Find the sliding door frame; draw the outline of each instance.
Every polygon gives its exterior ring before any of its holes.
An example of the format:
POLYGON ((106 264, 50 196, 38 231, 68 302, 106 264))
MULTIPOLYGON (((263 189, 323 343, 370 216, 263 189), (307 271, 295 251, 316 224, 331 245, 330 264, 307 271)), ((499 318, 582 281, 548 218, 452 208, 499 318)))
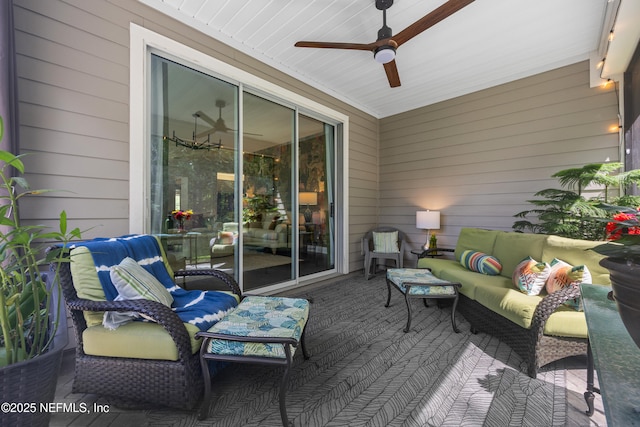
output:
MULTIPOLYGON (((159 34, 132 23, 130 27, 130 184, 129 207, 129 232, 134 233, 148 233, 150 224, 150 201, 149 188, 150 166, 149 153, 150 129, 149 110, 150 76, 149 65, 152 52, 239 86, 240 91, 245 90, 254 93, 264 93, 274 100, 295 106, 296 113, 311 114, 322 119, 336 127, 336 187, 334 215, 336 219, 336 246, 335 271, 344 274, 348 273, 348 221, 349 180, 348 167, 348 146, 349 120, 348 116, 305 97, 262 79, 247 72, 159 34)), ((287 285, 264 288, 268 292, 287 285)), ((320 275, 304 276, 303 280, 312 279, 320 275)))

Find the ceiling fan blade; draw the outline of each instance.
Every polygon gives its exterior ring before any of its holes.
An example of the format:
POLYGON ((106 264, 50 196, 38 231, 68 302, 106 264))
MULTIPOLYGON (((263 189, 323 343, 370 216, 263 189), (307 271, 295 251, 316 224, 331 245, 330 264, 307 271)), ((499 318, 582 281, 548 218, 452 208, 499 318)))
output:
POLYGON ((197 139, 205 137, 210 134, 214 134, 215 130, 212 128, 211 128, 207 130, 199 133, 195 135, 196 140, 197 139))
POLYGON ((198 110, 195 114, 204 121, 208 123, 209 125, 214 126, 215 126, 216 120, 213 119, 201 110, 198 110))
POLYGON ((389 83, 392 88, 401 86, 399 75, 396 64, 395 60, 389 62, 384 64, 384 67, 389 83))
POLYGON ((319 48, 345 49, 354 50, 365 50, 370 51, 376 48, 376 43, 363 44, 357 43, 324 42, 300 41, 294 44, 296 47, 319 48))
MULTIPOLYGON (((196 139, 199 139, 205 137, 210 134, 212 135, 216 132, 216 128, 211 128, 207 130, 196 134, 196 139)), ((245 135, 256 136, 263 136, 263 134, 247 132, 242 133, 245 135)), ((227 128, 228 132, 235 132, 235 129, 231 129, 227 128)))
POLYGON ((475 0, 450 0, 445 3, 394 36, 391 38, 400 46, 419 34, 463 8, 473 2, 475 0))

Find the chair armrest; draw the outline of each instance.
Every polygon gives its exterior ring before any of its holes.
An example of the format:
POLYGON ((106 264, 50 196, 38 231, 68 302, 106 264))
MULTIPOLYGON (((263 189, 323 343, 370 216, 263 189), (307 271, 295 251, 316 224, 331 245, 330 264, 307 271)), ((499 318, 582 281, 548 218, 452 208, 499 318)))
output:
POLYGON ((366 253, 370 252, 370 242, 369 238, 365 238, 367 237, 361 239, 361 255, 365 255, 366 253))
POLYGON ((543 335, 546 322, 551 315, 565 302, 571 299, 579 298, 581 294, 578 286, 570 286, 550 294, 543 298, 537 306, 532 319, 531 327, 531 331, 533 342, 538 342, 543 335))
POLYGON ((191 356, 191 339, 182 321, 176 313, 170 308, 158 302, 144 299, 116 301, 94 301, 78 298, 66 300, 67 307, 71 310, 88 311, 109 311, 126 312, 131 311, 140 313, 153 319, 165 329, 172 338, 176 345, 180 358, 185 360, 191 356))
POLYGON ((404 240, 402 240, 400 244, 399 250, 403 257, 405 253, 408 252, 407 245, 408 247, 408 243, 404 240))
POLYGON ((174 272, 174 278, 182 277, 201 276, 210 276, 215 278, 221 281, 235 294, 242 300, 242 293, 240 289, 238 284, 233 277, 226 273, 220 270, 212 269, 194 269, 192 270, 178 270, 174 272))

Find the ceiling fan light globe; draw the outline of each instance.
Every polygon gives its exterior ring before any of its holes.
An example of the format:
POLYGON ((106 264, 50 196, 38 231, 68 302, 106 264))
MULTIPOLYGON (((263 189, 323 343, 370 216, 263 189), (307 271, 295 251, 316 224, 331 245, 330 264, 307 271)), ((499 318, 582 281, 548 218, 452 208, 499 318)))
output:
POLYGON ((374 55, 376 62, 383 64, 389 63, 395 59, 396 53, 395 49, 391 46, 380 46, 375 50, 374 55))

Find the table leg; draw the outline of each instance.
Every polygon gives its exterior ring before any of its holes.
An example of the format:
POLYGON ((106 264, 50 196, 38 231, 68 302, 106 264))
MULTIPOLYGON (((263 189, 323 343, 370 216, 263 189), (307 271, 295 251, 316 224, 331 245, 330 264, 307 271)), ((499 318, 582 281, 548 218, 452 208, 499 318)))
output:
POLYGON ((388 293, 387 301, 385 305, 385 307, 389 307, 390 306, 391 292, 391 285, 389 279, 386 280, 386 281, 388 293))
POLYGON ((404 330, 405 334, 406 333, 410 330, 411 325, 412 313, 411 307, 410 300, 408 297, 409 288, 407 288, 405 295, 405 300, 407 307, 408 315, 407 324, 404 330))
POLYGON ((457 294, 456 296, 453 303, 451 315, 452 326, 455 333, 459 333, 460 332, 456 324, 455 316, 456 314, 456 309, 458 304, 458 300, 459 298, 457 294))
POLYGON ((586 402, 588 407, 586 413, 588 416, 592 416, 594 412, 594 391, 599 393, 599 389, 594 386, 594 364, 593 357, 589 340, 587 340, 587 391, 585 391, 584 396, 586 402))

